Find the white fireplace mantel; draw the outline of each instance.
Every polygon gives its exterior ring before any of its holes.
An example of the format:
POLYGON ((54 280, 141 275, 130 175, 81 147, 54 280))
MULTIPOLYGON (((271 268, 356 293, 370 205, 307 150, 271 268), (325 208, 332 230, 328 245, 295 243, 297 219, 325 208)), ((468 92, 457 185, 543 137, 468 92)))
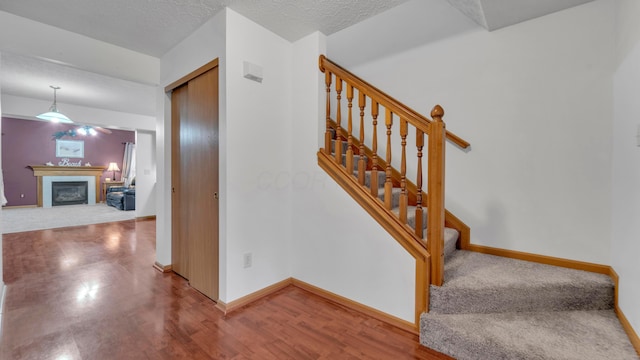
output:
POLYGON ((37 178, 37 206, 42 208, 45 203, 43 197, 47 195, 42 193, 48 190, 48 205, 51 206, 51 181, 89 181, 89 191, 90 203, 94 204, 100 201, 99 197, 100 179, 103 172, 108 168, 105 166, 58 166, 32 165, 28 167, 33 169, 34 174, 37 178), (49 189, 43 190, 43 186, 49 189))

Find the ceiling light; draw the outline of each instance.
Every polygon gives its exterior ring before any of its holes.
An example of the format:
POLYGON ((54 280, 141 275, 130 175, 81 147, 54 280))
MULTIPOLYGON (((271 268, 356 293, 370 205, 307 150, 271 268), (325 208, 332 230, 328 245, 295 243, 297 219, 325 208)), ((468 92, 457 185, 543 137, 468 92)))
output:
POLYGON ((58 111, 57 107, 57 103, 56 92, 61 87, 50 86, 54 91, 54 99, 53 103, 49 109, 49 111, 36 116, 36 117, 40 119, 58 123, 74 123, 68 117, 58 111))
POLYGON ((90 135, 94 136, 97 135, 97 132, 93 127, 84 125, 80 127, 76 130, 78 134, 83 135, 83 136, 90 135))

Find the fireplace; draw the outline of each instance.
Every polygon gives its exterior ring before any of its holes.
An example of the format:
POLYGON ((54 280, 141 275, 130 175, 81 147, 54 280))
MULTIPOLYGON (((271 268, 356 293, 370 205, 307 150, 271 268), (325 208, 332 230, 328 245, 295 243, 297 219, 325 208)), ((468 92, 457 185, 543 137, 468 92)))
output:
POLYGON ((88 181, 53 181, 51 184, 52 206, 70 205, 79 204, 88 204, 88 181))
POLYGON ((100 201, 100 179, 107 166, 57 166, 35 165, 28 166, 33 169, 34 175, 37 179, 37 207, 52 208, 51 196, 52 182, 88 181, 88 205, 94 205, 100 201))

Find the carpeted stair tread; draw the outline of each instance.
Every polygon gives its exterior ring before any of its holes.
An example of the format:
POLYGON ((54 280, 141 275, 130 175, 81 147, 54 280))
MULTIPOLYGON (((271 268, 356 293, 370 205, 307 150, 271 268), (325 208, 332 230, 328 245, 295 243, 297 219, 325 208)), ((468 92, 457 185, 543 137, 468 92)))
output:
POLYGON ((431 286, 430 311, 436 313, 485 313, 574 310, 594 310, 611 309, 613 305, 614 285, 609 276, 588 272, 466 251, 455 251, 445 264, 445 281, 442 287, 431 286))
MULTIPOLYGON (((354 169, 357 168, 357 164, 359 160, 360 156, 361 155, 354 154, 353 157, 353 163, 354 169)), ((342 164, 345 168, 346 166, 347 154, 343 152, 342 157, 342 164)), ((365 164, 368 160, 366 156, 365 155, 364 158, 365 164)))
MULTIPOLYGON (((379 186, 383 186, 384 183, 386 179, 386 175, 384 171, 378 170, 377 177, 378 175, 378 182, 379 186)), ((371 184, 371 174, 372 174, 371 170, 367 170, 366 172, 365 170, 365 186, 369 188, 370 188, 371 184)), ((354 175, 357 179, 358 177, 358 172, 356 164, 354 164, 354 175)))
POLYGON ((545 359, 590 360, 602 359, 607 360, 639 360, 636 353, 613 310, 597 310, 593 311, 577 311, 487 314, 442 314, 426 313, 421 316, 420 344, 451 356, 459 360, 498 359, 545 359))
MULTIPOLYGON (((411 205, 407 206, 407 224, 413 229, 415 229, 415 217, 416 213, 415 212, 417 207, 415 206, 411 205)), ((422 216, 423 220, 422 221, 423 229, 427 229, 427 208, 423 207, 422 212, 422 216)), ((399 217, 400 210, 398 205, 398 207, 393 208, 392 211, 399 217)), ((425 233, 425 238, 426 236, 426 231, 425 233)))

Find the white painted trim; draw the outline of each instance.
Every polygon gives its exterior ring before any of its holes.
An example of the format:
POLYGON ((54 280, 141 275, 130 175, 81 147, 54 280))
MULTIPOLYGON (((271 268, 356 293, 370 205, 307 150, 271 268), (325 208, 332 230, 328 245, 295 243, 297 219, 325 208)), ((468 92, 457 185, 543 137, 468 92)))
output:
MULTIPOLYGON (((6 289, 7 288, 4 283, 0 282, 0 325, 2 324, 2 317, 4 313, 4 308, 6 289)), ((0 326, 0 334, 2 333, 2 326, 0 326)))
POLYGON ((6 291, 6 286, 4 283, 0 283, 0 314, 1 316, 4 312, 4 303, 6 291))

